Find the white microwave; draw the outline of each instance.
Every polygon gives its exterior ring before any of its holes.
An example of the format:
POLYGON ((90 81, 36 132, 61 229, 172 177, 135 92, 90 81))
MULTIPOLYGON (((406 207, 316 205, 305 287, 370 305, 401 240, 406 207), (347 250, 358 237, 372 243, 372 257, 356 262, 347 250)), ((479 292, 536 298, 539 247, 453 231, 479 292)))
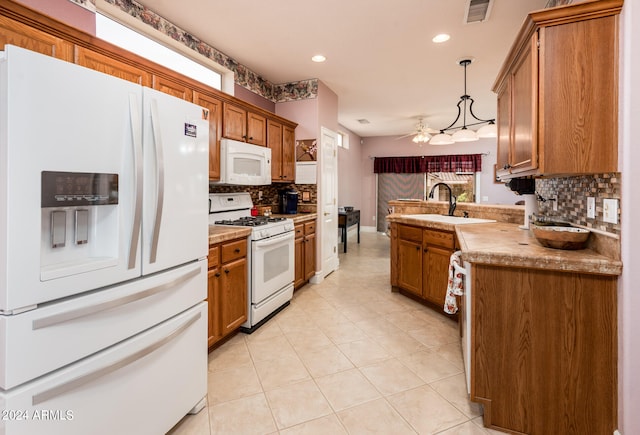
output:
POLYGON ((217 184, 240 185, 267 185, 271 184, 271 149, 269 148, 229 139, 221 138, 220 155, 220 181, 216 182, 217 184))

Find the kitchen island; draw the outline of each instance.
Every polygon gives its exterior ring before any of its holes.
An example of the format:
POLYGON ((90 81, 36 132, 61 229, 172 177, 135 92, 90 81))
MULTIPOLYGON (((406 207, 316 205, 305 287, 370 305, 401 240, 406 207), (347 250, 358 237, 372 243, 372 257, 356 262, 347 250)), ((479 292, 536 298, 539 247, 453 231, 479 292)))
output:
MULTIPOLYGON (((557 433, 613 433, 617 425, 617 279, 623 269, 615 240, 607 242, 598 241, 601 235, 592 234, 588 249, 568 251, 543 247, 528 230, 522 230, 515 224, 500 222, 449 226, 405 215, 390 215, 392 244, 402 226, 429 231, 452 231, 469 275, 466 281, 466 296, 459 299, 461 329, 468 337, 465 369, 470 377, 470 399, 483 405, 485 426, 512 433, 540 434, 557 433)), ((392 250, 392 282, 398 259, 392 250)), ((401 272, 396 271, 396 283, 401 272)))

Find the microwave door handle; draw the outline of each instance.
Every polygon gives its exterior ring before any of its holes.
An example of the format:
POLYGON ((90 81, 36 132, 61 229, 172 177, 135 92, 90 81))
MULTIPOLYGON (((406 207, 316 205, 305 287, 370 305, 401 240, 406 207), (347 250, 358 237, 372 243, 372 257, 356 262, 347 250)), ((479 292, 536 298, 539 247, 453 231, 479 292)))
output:
POLYGON ((134 190, 133 194, 134 200, 134 213, 131 238, 129 253, 128 269, 135 269, 141 226, 142 200, 142 163, 142 146, 140 130, 141 122, 139 115, 136 93, 129 94, 129 111, 131 127, 133 154, 133 170, 134 190))
POLYGON ((153 134, 153 143, 156 159, 156 174, 157 196, 155 220, 153 230, 150 257, 150 263, 155 263, 157 256, 160 228, 162 220, 162 214, 164 198, 164 165, 163 148, 157 104, 156 100, 152 99, 150 104, 151 114, 151 119, 153 134))
POLYGON ((263 248, 275 245, 280 243, 285 240, 289 238, 294 239, 294 232, 289 232, 284 234, 272 237, 267 239, 254 242, 256 248, 263 248))

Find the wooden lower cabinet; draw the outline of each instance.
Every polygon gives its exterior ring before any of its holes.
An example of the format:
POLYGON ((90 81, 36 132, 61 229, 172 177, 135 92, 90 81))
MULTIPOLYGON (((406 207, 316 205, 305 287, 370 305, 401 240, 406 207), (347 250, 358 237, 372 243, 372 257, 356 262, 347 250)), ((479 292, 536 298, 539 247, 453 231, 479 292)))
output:
POLYGON ((208 288, 209 318, 208 345, 210 347, 240 327, 247 320, 247 299, 248 295, 247 266, 247 238, 242 238, 210 246, 209 255, 208 288))
POLYGON ((294 288, 298 289, 306 283, 315 275, 316 245, 316 234, 315 230, 316 226, 315 220, 311 222, 300 223, 295 226, 295 265, 294 288))
POLYGON ((450 256, 455 250, 455 238, 453 232, 429 229, 407 225, 393 223, 391 229, 392 233, 391 244, 391 256, 392 270, 392 286, 396 287, 422 299, 442 309, 444 304, 448 279, 448 272, 450 256))
POLYGON ((617 427, 617 276, 610 276, 472 264, 471 399, 484 405, 484 424, 489 427, 514 433, 532 434, 612 434, 617 427))

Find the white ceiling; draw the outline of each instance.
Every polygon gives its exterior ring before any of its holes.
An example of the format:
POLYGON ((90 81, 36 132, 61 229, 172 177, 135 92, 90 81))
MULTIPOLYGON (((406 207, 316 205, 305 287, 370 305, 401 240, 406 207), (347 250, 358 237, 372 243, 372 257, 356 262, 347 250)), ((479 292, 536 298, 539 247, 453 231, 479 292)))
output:
POLYGON ((486 119, 496 117, 496 99, 490 88, 528 11, 542 9, 548 0, 495 0, 488 20, 481 23, 463 24, 467 0, 182 0, 138 0, 145 6, 249 68, 274 84, 318 78, 337 94, 339 101, 339 123, 362 137, 400 135, 412 132, 421 115, 430 128, 442 129, 452 122, 457 113, 456 104, 463 91, 463 68, 457 64, 461 58, 472 57, 476 60, 467 68, 467 92, 475 100, 474 111, 478 117, 486 119), (442 44, 433 44, 432 37, 442 32, 451 34, 451 40, 442 44), (316 64, 309 59, 319 52, 327 57, 326 63, 316 64), (364 125, 356 121, 363 118, 371 123, 364 125))

